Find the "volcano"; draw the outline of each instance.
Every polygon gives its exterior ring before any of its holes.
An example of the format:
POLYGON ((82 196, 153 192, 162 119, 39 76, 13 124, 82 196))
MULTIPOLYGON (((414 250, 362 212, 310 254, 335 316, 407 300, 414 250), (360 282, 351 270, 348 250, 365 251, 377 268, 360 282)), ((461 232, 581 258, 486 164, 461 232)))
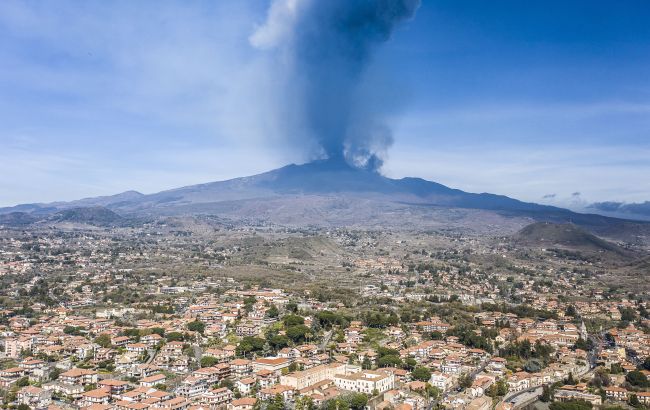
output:
POLYGON ((28 216, 48 216, 65 210, 86 207, 104 207, 122 216, 168 216, 213 215, 233 220, 262 221, 295 226, 315 225, 368 227, 372 228, 393 227, 420 229, 454 227, 488 228, 497 231, 504 227, 509 231, 515 231, 534 221, 569 222, 594 230, 626 229, 633 222, 591 214, 580 214, 561 208, 520 201, 506 196, 487 193, 471 193, 419 178, 391 179, 376 172, 354 167, 342 160, 321 160, 299 165, 293 164, 257 175, 183 187, 147 195, 132 191, 119 194, 75 201, 44 204, 29 204, 0 209, 0 214, 12 214, 12 219, 29 220, 28 216), (19 219, 19 213, 24 213, 25 217, 19 219))

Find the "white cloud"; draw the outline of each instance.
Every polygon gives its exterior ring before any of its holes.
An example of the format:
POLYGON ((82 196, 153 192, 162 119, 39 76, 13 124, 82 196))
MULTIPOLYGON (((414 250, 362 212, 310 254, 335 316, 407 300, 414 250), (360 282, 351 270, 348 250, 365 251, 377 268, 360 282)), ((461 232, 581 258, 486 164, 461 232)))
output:
POLYGON ((460 147, 417 147, 401 145, 399 138, 384 169, 386 174, 393 177, 418 176, 471 192, 488 192, 506 195, 528 201, 557 204, 577 209, 587 202, 610 200, 641 201, 647 200, 650 192, 650 160, 650 149, 627 146, 588 147, 565 145, 527 145, 460 147), (549 191, 557 194, 553 201, 542 197, 549 191), (579 204, 571 194, 577 191, 582 192, 579 204), (638 165, 629 166, 630 162, 638 165))

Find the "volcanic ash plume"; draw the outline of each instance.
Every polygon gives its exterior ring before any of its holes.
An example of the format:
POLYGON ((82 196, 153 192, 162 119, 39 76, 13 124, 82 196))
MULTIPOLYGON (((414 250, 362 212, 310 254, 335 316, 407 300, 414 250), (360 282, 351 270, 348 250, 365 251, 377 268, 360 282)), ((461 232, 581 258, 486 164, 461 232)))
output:
POLYGON ((276 80, 282 84, 281 97, 277 102, 284 107, 286 132, 299 135, 301 143, 308 147, 316 144, 321 155, 336 160, 345 160, 353 165, 375 170, 381 166, 381 156, 392 142, 391 131, 383 124, 376 111, 376 104, 369 104, 359 86, 374 49, 389 39, 396 25, 412 17, 419 5, 420 0, 274 0, 271 5, 265 23, 257 29, 250 39, 252 45, 258 48, 276 51, 277 63, 280 70, 276 80))

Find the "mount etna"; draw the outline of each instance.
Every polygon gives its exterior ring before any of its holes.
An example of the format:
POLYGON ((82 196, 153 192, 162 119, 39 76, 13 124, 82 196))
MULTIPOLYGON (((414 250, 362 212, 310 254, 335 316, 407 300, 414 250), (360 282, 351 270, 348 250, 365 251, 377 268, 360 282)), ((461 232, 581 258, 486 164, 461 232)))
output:
POLYGON ((483 233, 510 234, 533 222, 572 223, 600 235, 627 241, 646 241, 650 230, 650 223, 573 212, 562 208, 524 202, 505 196, 486 193, 469 193, 419 178, 391 179, 376 172, 353 167, 341 160, 319 160, 300 165, 293 164, 257 175, 183 187, 146 195, 133 191, 110 196, 90 198, 67 202, 25 204, 0 209, 0 223, 6 225, 69 222, 110 225, 136 221, 145 218, 211 215, 230 220, 296 226, 342 226, 363 228, 420 229, 428 230, 461 229, 483 233))

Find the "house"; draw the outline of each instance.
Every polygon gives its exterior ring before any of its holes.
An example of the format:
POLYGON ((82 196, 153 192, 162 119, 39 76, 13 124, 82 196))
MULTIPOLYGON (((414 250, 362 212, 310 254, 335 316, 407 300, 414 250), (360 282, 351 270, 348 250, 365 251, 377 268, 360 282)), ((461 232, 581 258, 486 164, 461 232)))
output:
POLYGON ((492 407, 492 399, 486 396, 483 396, 475 398, 466 405, 465 410, 490 410, 492 407))
POLYGON ((79 403, 81 407, 87 407, 99 404, 109 404, 111 399, 111 395, 109 390, 104 388, 99 388, 82 393, 79 403))
POLYGON ((235 386, 240 393, 244 396, 249 395, 254 387, 256 383, 256 380, 252 378, 244 378, 236 381, 235 386))
POLYGON ((166 376, 162 373, 158 373, 147 377, 142 378, 139 382, 140 386, 147 387, 153 387, 159 384, 164 384, 166 380, 166 376))
POLYGON ((215 357, 219 363, 227 361, 235 356, 235 352, 236 351, 232 350, 209 348, 204 351, 203 356, 215 357))
POLYGON ((295 348, 288 347, 281 349, 278 353, 278 357, 285 358, 286 358, 292 361, 301 356, 300 351, 295 348))
POLYGON ((220 375, 220 370, 215 367, 205 367, 194 371, 192 374, 193 376, 202 378, 206 379, 208 385, 213 385, 218 383, 222 378, 220 375))
POLYGON ((610 386, 612 387, 608 387, 604 388, 604 390, 608 399, 619 401, 627 401, 628 397, 628 391, 625 389, 620 387, 614 386, 610 386))
POLYGON ((257 400, 256 398, 252 398, 247 397, 243 398, 234 400, 229 404, 228 409, 229 410, 252 410, 257 400))
POLYGON ((490 361, 487 367, 489 371, 497 372, 501 372, 505 371, 507 362, 507 360, 501 357, 494 357, 490 359, 490 361))
POLYGON ((236 326, 236 333, 237 335, 242 337, 251 336, 257 336, 260 332, 260 327, 252 323, 248 322, 243 322, 236 326))
POLYGON ((43 408, 48 406, 51 402, 52 392, 35 386, 25 386, 18 391, 16 395, 16 399, 19 404, 24 404, 29 406, 32 408, 43 408))
POLYGON ((126 347, 127 352, 133 353, 139 355, 143 354, 145 353, 147 349, 147 345, 143 343, 133 343, 131 344, 127 344, 126 347))
POLYGON ((182 342, 173 341, 164 345, 161 351, 161 354, 165 356, 176 357, 181 356, 183 352, 183 346, 184 346, 182 342))
POLYGON ((531 386, 530 374, 526 372, 521 371, 513 374, 508 379, 507 384, 508 382, 509 391, 521 391, 527 389, 531 386))
POLYGON ((486 390, 494 383, 494 379, 488 377, 482 376, 478 376, 480 377, 476 377, 472 384, 473 385, 469 388, 469 392, 472 397, 479 397, 484 395, 486 390))
POLYGON ((190 408, 190 402, 184 398, 180 397, 176 397, 156 404, 155 407, 156 409, 175 410, 184 410, 190 408))
POLYGON ((430 384, 444 392, 448 391, 453 385, 453 379, 451 375, 438 372, 433 372, 429 381, 430 384))
POLYGON ((280 372, 284 368, 289 367, 291 360, 287 358, 277 357, 279 358, 259 358, 253 361, 253 371, 268 370, 274 372, 280 372))
POLYGON ((187 376, 176 389, 176 394, 182 397, 189 398, 194 398, 204 393, 208 390, 208 386, 207 379, 201 377, 191 376, 187 376))
POLYGON ((279 376, 277 373, 262 369, 254 374, 256 378, 260 387, 261 388, 265 388, 273 386, 279 382, 279 376))
POLYGON ((125 346, 132 340, 129 337, 125 336, 117 336, 112 338, 111 339, 111 344, 116 347, 120 347, 125 346))
POLYGON ((87 386, 86 385, 96 384, 98 380, 98 376, 96 372, 92 370, 77 368, 73 368, 59 375, 59 381, 66 384, 87 386))
POLYGON ((235 359, 230 362, 230 368, 231 374, 233 374, 236 378, 240 378, 248 376, 252 371, 253 367, 251 361, 246 359, 235 359))
POLYGON ((43 388, 49 391, 74 398, 79 398, 84 391, 84 387, 78 384, 71 384, 55 382, 43 384, 43 388))
POLYGON ((347 375, 343 374, 336 375, 334 378, 334 383, 339 389, 358 392, 361 393, 371 394, 375 391, 382 393, 394 388, 395 384, 395 379, 393 373, 367 370, 347 375))
POLYGON ((126 391, 129 387, 129 383, 125 381, 112 379, 99 380, 97 384, 98 388, 103 388, 109 391, 112 396, 116 396, 120 395, 126 391))
POLYGON ((0 378, 11 383, 15 382, 15 381, 24 376, 26 372, 24 368, 18 367, 12 367, 0 371, 0 378))
POLYGON ((201 395, 198 400, 201 405, 207 407, 211 409, 223 408, 231 402, 233 398, 233 393, 227 388, 223 387, 221 388, 213 389, 206 392, 201 395))
POLYGON ((569 385, 567 386, 563 386, 555 391, 554 396, 554 400, 562 402, 569 401, 574 401, 578 400, 583 401, 587 401, 593 405, 598 406, 602 405, 602 396, 594 394, 590 394, 587 390, 585 385, 585 389, 578 389, 574 386, 569 385))
POLYGON ((267 400, 280 395, 286 403, 293 400, 294 394, 294 389, 288 386, 280 385, 276 385, 271 387, 266 388, 259 390, 258 397, 262 400, 267 400))
POLYGON ((155 333, 151 333, 153 334, 146 335, 142 337, 141 336, 140 342, 151 348, 155 346, 162 341, 162 337, 159 334, 155 333))

